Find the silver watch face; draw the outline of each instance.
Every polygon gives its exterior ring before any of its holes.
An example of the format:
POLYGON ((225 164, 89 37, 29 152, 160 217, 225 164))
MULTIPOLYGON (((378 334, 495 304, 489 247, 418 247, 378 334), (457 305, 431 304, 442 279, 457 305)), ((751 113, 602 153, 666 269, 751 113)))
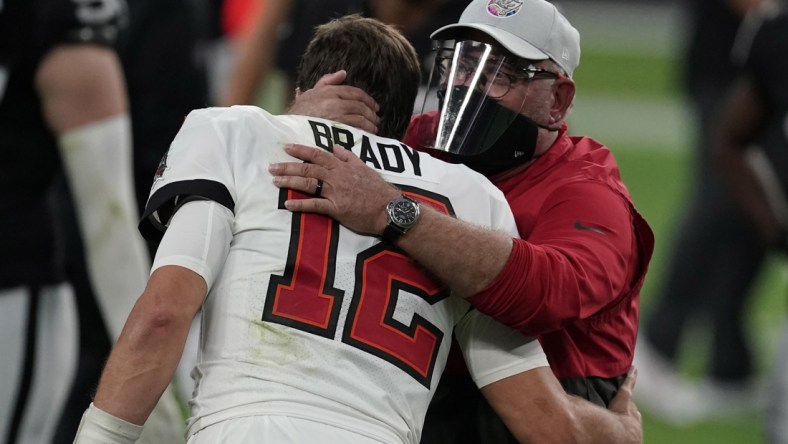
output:
POLYGON ((410 199, 400 198, 390 203, 388 211, 391 221, 398 226, 404 228, 408 228, 416 222, 419 212, 418 204, 410 199))

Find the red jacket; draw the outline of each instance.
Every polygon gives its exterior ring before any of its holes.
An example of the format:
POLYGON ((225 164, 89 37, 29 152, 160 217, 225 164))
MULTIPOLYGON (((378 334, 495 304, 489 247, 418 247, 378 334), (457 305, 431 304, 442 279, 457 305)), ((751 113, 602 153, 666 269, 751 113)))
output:
POLYGON ((495 183, 505 194, 515 216, 521 239, 516 239, 510 259, 502 272, 484 291, 468 299, 477 309, 522 332, 539 338, 554 372, 558 378, 592 377, 612 378, 626 373, 632 362, 638 326, 639 294, 653 250, 654 240, 652 230, 635 209, 612 154, 606 147, 590 138, 568 136, 565 124, 554 145, 519 174, 495 183))

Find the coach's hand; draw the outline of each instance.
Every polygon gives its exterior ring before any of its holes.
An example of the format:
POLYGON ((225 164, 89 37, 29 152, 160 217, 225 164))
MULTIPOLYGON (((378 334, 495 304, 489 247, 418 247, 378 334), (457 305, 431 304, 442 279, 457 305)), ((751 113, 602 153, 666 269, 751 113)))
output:
POLYGON ((380 120, 377 114, 379 107, 375 100, 360 88, 341 84, 345 81, 347 74, 345 70, 341 70, 322 77, 313 88, 303 92, 297 90, 295 99, 287 113, 328 119, 349 125, 377 135, 380 120))
POLYGON ((286 208, 292 211, 318 213, 327 215, 335 219, 347 228, 363 234, 380 235, 387 224, 386 205, 401 194, 399 190, 387 182, 374 170, 368 167, 352 152, 338 145, 334 147, 334 154, 318 148, 301 145, 285 145, 285 151, 292 156, 303 160, 308 163, 292 162, 277 163, 269 165, 269 172, 274 176, 273 183, 280 188, 287 188, 316 196, 312 198, 289 200, 285 202, 286 208))
POLYGON ((643 438, 642 433, 642 416, 632 398, 637 376, 637 368, 631 367, 624 382, 619 389, 616 395, 611 401, 608 409, 625 417, 627 428, 631 435, 631 442, 642 442, 643 438))

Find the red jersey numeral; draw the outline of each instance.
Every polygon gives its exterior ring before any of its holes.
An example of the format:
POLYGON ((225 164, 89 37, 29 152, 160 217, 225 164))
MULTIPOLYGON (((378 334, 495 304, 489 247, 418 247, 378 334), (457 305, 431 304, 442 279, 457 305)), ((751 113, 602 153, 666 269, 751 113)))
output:
MULTIPOLYGON (((448 291, 413 261, 393 245, 383 242, 359 253, 356 258, 355 273, 355 286, 341 339, 345 343, 381 358, 403 370, 426 387, 430 386, 435 362, 444 333, 437 327, 416 313, 407 325, 393 318, 401 289, 417 296, 433 305, 448 296, 448 291)), ((339 236, 339 226, 333 219, 320 215, 304 213, 293 213, 290 244, 285 274, 271 276, 262 320, 281 324, 330 339, 335 337, 344 291, 333 287, 334 267, 339 236)), ((445 197, 413 188, 403 187, 405 193, 448 214, 454 214, 445 197)), ((289 190, 282 190, 279 201, 306 196, 289 190)))

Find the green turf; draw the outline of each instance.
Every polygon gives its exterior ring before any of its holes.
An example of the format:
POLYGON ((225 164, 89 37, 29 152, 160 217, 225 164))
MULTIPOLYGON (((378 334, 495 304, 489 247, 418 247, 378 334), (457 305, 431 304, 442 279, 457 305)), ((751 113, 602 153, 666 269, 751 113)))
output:
POLYGON ((644 443, 650 444, 763 444, 759 423, 760 419, 754 415, 735 420, 721 421, 709 421, 688 427, 676 427, 667 425, 652 417, 645 411, 644 416, 644 443))
POLYGON ((686 152, 665 149, 661 147, 635 147, 623 150, 619 150, 614 153, 621 169, 622 177, 630 192, 640 213, 646 218, 655 234, 656 243, 653 259, 643 293, 653 287, 654 277, 662 273, 663 258, 668 252, 669 246, 666 240, 672 237, 672 229, 682 205, 687 187, 687 178, 690 171, 686 152))
MULTIPOLYGON (((655 252, 641 298, 642 320, 647 317, 668 266, 674 232, 686 202, 692 172, 690 155, 692 147, 667 147, 650 145, 646 142, 639 146, 630 143, 618 144, 614 135, 612 139, 601 141, 612 147, 627 147, 614 150, 625 181, 639 210, 649 222, 656 235, 655 252)), ((677 78, 678 67, 675 60, 648 55, 611 53, 584 46, 583 60, 575 78, 583 93, 588 92, 601 96, 641 100, 645 103, 653 100, 678 99, 681 92, 677 78)), ((777 331, 786 314, 786 258, 770 257, 756 285, 747 314, 747 330, 752 343, 759 376, 766 376, 772 359, 777 331)), ((649 444, 680 444, 684 443, 705 444, 763 444, 761 418, 757 412, 734 419, 714 420, 682 427, 671 426, 644 410, 644 428, 645 442, 649 444)), ((680 369, 690 380, 702 374, 706 363, 708 337, 699 328, 689 334, 681 354, 680 369)), ((654 124, 648 119, 644 119, 643 125, 654 124)), ((581 114, 574 119, 584 119, 581 114)))
POLYGON ((645 99, 663 97, 667 95, 675 95, 679 89, 678 77, 679 73, 677 64, 671 60, 667 60, 656 55, 647 55, 600 51, 592 48, 583 48, 582 61, 574 75, 577 84, 582 87, 584 91, 592 91, 596 93, 607 93, 621 97, 641 97, 645 99))
MULTIPOLYGON (((656 242, 655 253, 642 294, 642 314, 646 317, 665 272, 672 244, 673 232, 687 189, 690 170, 686 152, 648 147, 621 151, 616 153, 623 177, 641 214, 647 219, 655 232, 656 242)), ((677 444, 682 443, 711 444, 758 444, 763 442, 761 435, 760 418, 757 413, 730 420, 705 421, 701 423, 683 427, 676 427, 661 421, 646 410, 644 414, 644 432, 647 444, 677 444)), ((748 325, 760 374, 765 376, 773 353, 774 337, 785 312, 785 283, 780 271, 785 267, 784 259, 771 258, 758 282, 748 316, 748 325)), ((701 374, 705 363, 705 337, 701 334, 691 334, 683 349, 681 369, 689 379, 701 374)))

